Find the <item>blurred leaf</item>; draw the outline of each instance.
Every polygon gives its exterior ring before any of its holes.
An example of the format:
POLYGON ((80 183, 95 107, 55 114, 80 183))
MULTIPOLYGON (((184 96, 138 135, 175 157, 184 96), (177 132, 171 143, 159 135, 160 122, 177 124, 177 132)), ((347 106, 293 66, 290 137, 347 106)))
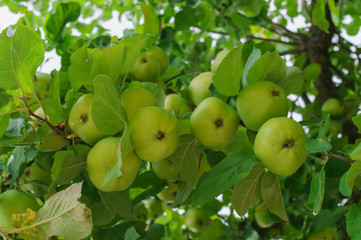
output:
POLYGON ((279 85, 284 88, 286 96, 292 93, 298 95, 302 94, 304 85, 304 79, 302 70, 297 67, 291 66, 293 67, 287 67, 286 69, 286 73, 282 81, 279 85))
POLYGON ((318 77, 321 73, 321 69, 320 65, 316 63, 314 63, 307 65, 307 67, 303 70, 304 72, 304 76, 306 80, 312 81, 318 77))
POLYGON ((44 27, 45 31, 45 35, 50 44, 54 44, 54 43, 59 41, 67 23, 72 22, 77 20, 80 15, 81 11, 81 7, 79 3, 73 2, 70 2, 66 3, 61 3, 57 5, 54 12, 50 14, 46 21, 45 22, 44 27))
POLYGON ((281 187, 280 184, 278 176, 269 171, 264 174, 264 175, 262 179, 261 186, 261 191, 263 202, 264 202, 267 209, 272 213, 279 217, 284 221, 288 221, 288 219, 283 200, 281 187))
POLYGON ((130 227, 132 228, 128 228, 125 234, 125 240, 131 240, 138 239, 140 236, 136 231, 134 227, 130 227))
POLYGON ((98 239, 115 240, 124 239, 125 237, 126 232, 131 226, 131 222, 127 222, 116 225, 110 228, 102 229, 100 229, 96 232, 94 234, 97 238, 98 239))
POLYGON ((70 61, 71 63, 67 71, 68 77, 72 87, 77 91, 80 87, 84 86, 88 89, 91 90, 93 89, 92 82, 91 74, 91 70, 93 59, 92 54, 88 49, 87 45, 84 45, 76 50, 70 57, 70 61))
POLYGON ((33 81, 32 80, 35 74, 36 70, 44 60, 44 50, 43 43, 38 34, 31 29, 25 26, 9 26, 7 33, 3 32, 0 36, 0 88, 8 90, 17 89, 21 86, 25 94, 31 94, 34 87, 33 81))
POLYGON ((325 6, 326 8, 325 1, 323 0, 316 0, 316 4, 313 6, 312 13, 312 24, 317 26, 322 30, 328 32, 329 24, 329 23, 326 18, 326 13, 325 6))
POLYGON ((247 79, 247 83, 250 84, 255 83, 261 81, 268 81, 273 82, 281 86, 282 86, 284 82, 284 78, 286 74, 286 66, 285 61, 280 57, 276 51, 272 53, 267 52, 252 65, 248 72, 247 79))
POLYGON ((360 229, 361 223, 361 205, 360 203, 358 204, 353 204, 350 208, 346 216, 346 228, 350 238, 353 240, 361 239, 361 227, 360 229))
POLYGON ((261 193, 260 189, 261 181, 265 168, 261 165, 256 165, 248 175, 244 178, 237 182, 233 189, 231 202, 234 209, 235 209, 239 216, 246 214, 250 206, 254 204, 261 199, 261 193))
POLYGON ((326 140, 322 138, 317 138, 315 139, 307 139, 306 145, 306 149, 310 152, 319 152, 328 151, 332 149, 332 145, 326 140))
POLYGON ((191 181, 195 180, 197 176, 199 171, 198 164, 198 159, 200 155, 199 150, 195 146, 195 139, 193 135, 187 134, 189 135, 184 135, 180 136, 178 147, 174 153, 167 158, 171 161, 176 165, 179 170, 180 180, 183 181, 191 181))
POLYGON ((248 85, 247 81, 247 77, 249 70, 253 65, 261 56, 261 51, 259 49, 255 48, 254 48, 252 52, 248 58, 244 68, 244 70, 242 78, 242 83, 243 87, 246 87, 248 85))
POLYGON ((71 183, 72 180, 86 167, 87 155, 90 150, 90 147, 83 145, 75 145, 73 150, 64 151, 60 151, 56 152, 54 162, 51 169, 51 174, 52 180, 56 183, 60 185, 71 183))
POLYGON ((350 168, 342 177, 340 183, 340 192, 345 196, 350 196, 352 192, 356 180, 360 175, 361 177, 361 161, 357 161, 353 163, 350 168))
POLYGON ((92 215, 90 210, 83 204, 76 200, 80 198, 81 194, 82 183, 76 183, 64 190, 57 193, 48 199, 43 206, 37 213, 35 220, 36 227, 40 234, 46 239, 52 236, 57 235, 61 236, 65 239, 70 240, 78 240, 86 237, 92 232, 92 215))
POLYGON ((10 114, 7 114, 10 112, 16 109, 14 102, 12 97, 6 94, 0 93, 0 137, 5 133, 8 127, 10 118, 10 114))
POLYGON ((244 67, 244 63, 242 59, 242 46, 241 44, 236 48, 232 49, 224 58, 220 64, 213 78, 213 83, 218 92, 224 95, 229 96, 234 96, 238 94, 240 90, 240 80, 241 82, 244 67))
POLYGON ((157 106, 158 106, 162 108, 164 107, 164 103, 166 94, 165 93, 163 89, 159 87, 160 86, 155 83, 149 82, 144 82, 142 83, 144 87, 145 88, 150 91, 157 101, 157 106))
POLYGON ((193 181, 189 181, 185 182, 184 181, 180 181, 178 184, 176 199, 173 204, 173 207, 178 206, 186 202, 190 195, 193 190, 194 183, 193 181))
POLYGON ((205 203, 216 197, 220 194, 229 189, 238 181, 248 175, 251 170, 258 162, 255 156, 251 155, 245 154, 239 151, 234 151, 211 169, 210 171, 206 172, 202 175, 192 196, 192 203, 196 205, 200 205, 205 203))
POLYGON ((153 223, 155 224, 150 225, 149 229, 145 232, 145 234, 140 237, 139 240, 156 240, 161 239, 164 235, 164 226, 163 224, 153 223))
POLYGON ((123 66, 126 56, 126 48, 125 44, 121 44, 114 45, 108 48, 102 49, 94 49, 93 56, 93 62, 91 71, 92 79, 99 74, 104 74, 110 77, 114 84, 118 85, 121 79, 120 78, 121 70, 123 66))
POLYGON ((128 191, 105 192, 98 191, 101 201, 99 202, 93 202, 90 207, 92 211, 93 215, 93 223, 97 226, 101 226, 105 225, 109 223, 117 216, 121 218, 126 218, 130 215, 131 211, 131 202, 128 191))
POLYGON ((141 4, 141 7, 144 17, 143 34, 147 34, 158 35, 159 27, 159 21, 157 16, 152 6, 145 4, 141 4))
POLYGON ((26 159, 23 151, 25 151, 23 149, 19 148, 15 148, 13 152, 8 161, 7 166, 9 174, 11 174, 11 183, 14 184, 18 179, 21 175, 18 174, 21 173, 22 175, 21 169, 21 165, 23 165, 26 161, 26 159))
POLYGON ((120 99, 116 91, 114 84, 109 76, 102 74, 100 74, 95 77, 93 81, 94 87, 94 99, 91 106, 91 112, 94 123, 99 130, 105 134, 109 135, 113 135, 123 129, 126 117, 125 112, 122 106, 121 107, 120 99))
POLYGON ((309 191, 308 199, 305 205, 309 210, 314 211, 317 215, 321 209, 323 201, 325 190, 325 172, 323 169, 313 175, 311 182, 310 193, 309 191))
POLYGON ((358 115, 352 118, 352 121, 357 128, 358 128, 358 132, 361 133, 361 114, 358 115))

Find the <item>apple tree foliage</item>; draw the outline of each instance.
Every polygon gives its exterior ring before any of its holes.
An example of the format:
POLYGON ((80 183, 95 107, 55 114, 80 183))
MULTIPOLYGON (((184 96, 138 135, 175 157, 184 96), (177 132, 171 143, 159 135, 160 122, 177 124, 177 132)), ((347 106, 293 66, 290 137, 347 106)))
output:
MULTIPOLYGON (((361 2, 349 0, 271 0, 154 0, 150 1, 70 0, 64 1, 42 0, 37 1, 1 0, 0 5, 21 16, 16 25, 9 26, 0 33, 0 188, 2 193, 15 189, 31 194, 40 203, 40 209, 36 212, 29 207, 25 212, 19 212, 0 197, 0 209, 14 209, 9 226, 0 226, 1 239, 167 239, 319 239, 361 239, 361 115, 359 115, 361 77, 360 60, 361 48, 344 37, 358 35, 361 24, 361 2), (93 146, 82 141, 68 126, 70 110, 80 96, 89 93, 95 94, 90 113, 95 125, 104 136, 122 137, 116 160, 105 174, 103 185, 123 175, 122 158, 134 149, 129 131, 127 115, 119 97, 129 87, 145 88, 153 95, 157 106, 163 108, 166 95, 176 93, 185 98, 187 112, 196 109, 190 98, 189 84, 196 75, 212 71, 212 79, 206 87, 207 96, 219 98, 235 110, 238 95, 244 87, 262 81, 273 82, 281 87, 288 98, 288 117, 296 119, 303 127, 307 135, 307 159, 296 172, 287 176, 279 176, 266 169, 254 154, 253 145, 256 131, 245 128, 242 121, 233 141, 225 147, 206 147, 195 138, 189 125, 190 112, 178 117, 179 142, 176 149, 162 166, 168 166, 178 177, 175 182, 168 182, 155 174, 149 161, 142 161, 134 181, 127 190, 103 192, 94 187, 88 175, 87 156, 93 146), (137 57, 146 49, 155 45, 163 49, 169 59, 168 70, 153 82, 136 82, 133 77, 137 57), (119 21, 126 18, 133 26, 125 29, 122 36, 111 36, 104 26, 105 21, 115 18, 119 21), (41 73, 46 53, 54 50, 61 59, 61 67, 48 74, 41 73), (227 48, 217 68, 212 65, 217 54, 227 48), (304 23, 295 30, 289 26, 304 18, 304 23)), ((0 212, 0 222, 7 221, 0 212)))

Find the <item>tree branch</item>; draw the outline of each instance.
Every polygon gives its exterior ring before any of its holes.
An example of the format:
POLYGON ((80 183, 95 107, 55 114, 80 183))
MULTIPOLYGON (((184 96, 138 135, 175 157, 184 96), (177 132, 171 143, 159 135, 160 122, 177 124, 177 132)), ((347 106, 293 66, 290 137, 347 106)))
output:
POLYGON ((186 73, 183 71, 180 73, 175 75, 168 79, 164 82, 166 84, 170 82, 172 80, 181 76, 187 75, 191 75, 203 73, 203 71, 195 71, 186 73))
POLYGON ((258 40, 262 41, 271 42, 282 44, 296 46, 300 44, 296 42, 285 42, 281 40, 273 39, 268 39, 256 37, 249 35, 250 36, 246 36, 246 38, 251 39, 258 40))
POLYGON ((352 164, 355 162, 355 161, 347 157, 342 156, 335 154, 334 154, 330 152, 326 152, 326 154, 329 158, 330 157, 341 160, 347 163, 352 164))
POLYGON ((281 56, 289 54, 295 54, 303 52, 303 50, 299 49, 294 49, 286 51, 280 53, 279 55, 281 56))
POLYGON ((282 36, 285 35, 297 41, 298 41, 302 42, 306 37, 307 39, 307 35, 300 33, 296 33, 289 30, 285 27, 280 25, 273 22, 269 19, 266 19, 266 20, 269 24, 273 26, 276 33, 282 36))

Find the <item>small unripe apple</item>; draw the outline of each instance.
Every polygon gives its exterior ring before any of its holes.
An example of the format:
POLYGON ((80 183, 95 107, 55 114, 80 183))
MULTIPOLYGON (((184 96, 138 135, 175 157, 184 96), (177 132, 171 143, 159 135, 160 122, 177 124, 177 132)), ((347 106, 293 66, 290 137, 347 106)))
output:
POLYGON ((331 117, 338 117, 342 116, 343 112, 344 112, 344 108, 340 101, 338 99, 334 98, 330 98, 324 102, 322 106, 321 110, 323 113, 330 114, 331 117))
POLYGON ((226 145, 230 143, 234 138, 237 132, 239 124, 239 117, 236 111, 230 106, 220 99, 213 97, 209 97, 201 102, 193 112, 190 119, 190 123, 193 134, 203 145, 210 147, 221 147, 226 145))
POLYGON ((211 84, 213 81, 214 73, 212 72, 205 72, 200 74, 191 81, 188 88, 188 93, 190 98, 195 105, 199 105, 203 100, 209 97, 210 97, 210 93, 209 88, 211 84))
POLYGON ((148 48, 148 51, 152 52, 156 57, 159 63, 160 67, 160 71, 159 75, 163 75, 167 70, 169 65, 169 62, 168 57, 163 50, 163 49, 157 46, 152 46, 148 48))
POLYGON ((328 227, 321 231, 314 234, 309 235, 307 238, 307 240, 337 240, 339 239, 337 233, 333 228, 328 227))
POLYGON ((185 224, 187 228, 194 232, 200 232, 207 226, 208 222, 208 218, 207 214, 205 210, 200 208, 190 208, 192 209, 188 209, 185 214, 185 224))
POLYGON ((160 178, 166 180, 173 181, 178 179, 179 175, 179 171, 177 167, 173 162, 168 159, 164 159, 156 162, 152 162, 152 168, 155 174, 160 178))
POLYGON ((223 49, 225 50, 220 51, 216 56, 213 63, 212 63, 211 67, 211 71, 215 73, 217 70, 220 64, 228 53, 231 51, 227 49, 223 49))
POLYGON ((157 79, 160 73, 160 65, 156 57, 152 52, 149 51, 145 52, 141 52, 137 59, 134 67, 131 71, 130 73, 134 80, 142 82, 155 82, 157 79))
POLYGON ((170 94, 165 97, 165 99, 164 108, 171 112, 174 112, 175 116, 180 119, 181 118, 187 113, 191 112, 192 110, 191 106, 186 99, 177 94, 170 94))
POLYGON ((73 106, 70 112, 69 117, 68 124, 72 131, 78 135, 82 140, 88 144, 93 145, 100 140, 108 136, 103 133, 96 127, 94 122, 92 118, 91 110, 91 106, 94 98, 94 94, 85 94, 79 98, 73 106))
POLYGON ((178 184, 170 182, 168 182, 168 186, 165 187, 162 191, 157 194, 157 197, 161 200, 165 202, 171 202, 175 201, 177 194, 178 188, 178 184))
POLYGON ((262 203, 255 208, 254 213, 255 220, 258 226, 262 228, 267 228, 273 225, 274 223, 270 217, 270 216, 266 208, 265 207, 264 203, 262 203))
POLYGON ((120 97, 121 103, 127 115, 128 121, 138 109, 145 106, 155 106, 157 105, 157 101, 151 92, 144 88, 136 87, 132 87, 127 89, 122 93, 120 97))
POLYGON ((106 192, 117 191, 121 191, 125 190, 132 184, 134 180, 137 175, 141 162, 137 155, 132 151, 128 152, 122 159, 122 164, 120 169, 122 173, 122 175, 115 179, 103 185, 103 181, 106 175, 111 168, 116 164, 117 160, 117 153, 121 137, 108 137, 101 140, 92 147, 87 156, 87 166, 89 177, 94 186, 100 190, 106 192))
POLYGON ((160 200, 156 198, 151 198, 153 199, 148 199, 145 204, 145 206, 148 211, 148 215, 150 219, 155 219, 161 216, 163 213, 164 212, 162 204, 160 200))
POLYGON ((35 198, 28 194, 24 192, 17 190, 8 190, 0 194, 0 227, 11 228, 16 228, 12 223, 12 215, 18 212, 25 212, 29 208, 34 211, 37 211, 40 207, 38 203, 35 198))

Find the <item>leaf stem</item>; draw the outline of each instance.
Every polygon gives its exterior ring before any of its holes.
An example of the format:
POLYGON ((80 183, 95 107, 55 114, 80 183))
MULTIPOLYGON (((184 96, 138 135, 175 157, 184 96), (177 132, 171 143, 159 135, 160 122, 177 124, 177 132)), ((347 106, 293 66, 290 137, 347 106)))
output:
POLYGON ((175 75, 168 79, 164 82, 166 84, 170 82, 172 80, 181 76, 188 75, 193 75, 203 73, 203 71, 196 71, 185 73, 187 72, 182 71, 181 73, 175 75))

